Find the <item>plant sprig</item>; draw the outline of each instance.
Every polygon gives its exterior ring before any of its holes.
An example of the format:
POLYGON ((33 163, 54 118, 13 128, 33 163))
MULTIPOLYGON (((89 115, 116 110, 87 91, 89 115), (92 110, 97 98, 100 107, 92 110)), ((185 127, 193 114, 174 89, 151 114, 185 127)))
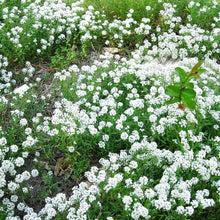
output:
POLYGON ((190 73, 185 72, 182 68, 178 67, 175 69, 177 72, 180 78, 180 82, 173 83, 175 84, 173 85, 167 86, 165 90, 165 93, 171 97, 173 98, 165 102, 167 104, 172 104, 178 102, 179 102, 179 108, 184 110, 187 107, 194 111, 196 104, 195 100, 196 94, 194 90, 194 84, 189 82, 191 79, 195 77, 195 78, 199 78, 201 73, 205 72, 207 70, 203 69, 200 69, 200 68, 204 61, 199 61, 192 69, 190 73))

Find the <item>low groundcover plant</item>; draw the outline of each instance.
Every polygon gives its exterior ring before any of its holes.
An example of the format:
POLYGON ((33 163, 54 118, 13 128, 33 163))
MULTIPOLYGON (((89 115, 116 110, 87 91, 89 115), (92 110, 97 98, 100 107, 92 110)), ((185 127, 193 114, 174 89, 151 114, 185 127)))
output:
POLYGON ((88 5, 89 1, 55 0, 30 0, 12 1, 0 0, 0 51, 0 219, 12 220, 87 219, 220 219, 220 138, 219 134, 220 118, 220 93, 219 36, 219 3, 215 1, 204 1, 200 3, 192 1, 178 2, 158 1, 144 5, 142 17, 132 8, 125 11, 121 9, 111 13, 114 5, 98 9, 96 1, 88 5), (202 20, 195 24, 195 17, 203 19, 206 12, 211 24, 207 26, 202 20))

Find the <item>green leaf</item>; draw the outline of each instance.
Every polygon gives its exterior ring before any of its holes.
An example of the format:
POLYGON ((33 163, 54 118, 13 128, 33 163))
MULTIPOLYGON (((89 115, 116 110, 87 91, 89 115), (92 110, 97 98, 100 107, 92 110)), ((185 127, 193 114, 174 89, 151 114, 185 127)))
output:
POLYGON ((202 60, 198 62, 192 69, 191 73, 193 73, 194 74, 197 70, 198 72, 198 68, 200 68, 200 67, 203 63, 205 61, 202 60))
POLYGON ((173 98, 173 99, 166 101, 165 104, 172 104, 178 102, 179 102, 179 98, 173 98))
POLYGON ((168 86, 167 88, 166 86, 165 92, 166 94, 172 97, 179 97, 180 92, 180 88, 176 86, 168 86))
POLYGON ((173 84, 175 85, 174 86, 180 87, 182 84, 183 83, 177 82, 173 84))
POLYGON ((180 81, 183 82, 185 81, 187 73, 186 75, 186 72, 181 68, 177 67, 176 70, 180 77, 180 81))
POLYGON ((191 75, 188 79, 187 81, 189 82, 190 80, 194 78, 194 75, 191 75))
POLYGON ((196 92, 192 89, 183 88, 182 91, 182 97, 187 99, 188 98, 195 98, 196 94, 196 92))
POLYGON ((185 86, 192 89, 194 88, 194 84, 192 83, 186 83, 185 86))
POLYGON ((192 110, 194 110, 196 105, 195 102, 194 100, 193 102, 193 100, 189 98, 187 99, 183 98, 182 101, 186 106, 192 110))

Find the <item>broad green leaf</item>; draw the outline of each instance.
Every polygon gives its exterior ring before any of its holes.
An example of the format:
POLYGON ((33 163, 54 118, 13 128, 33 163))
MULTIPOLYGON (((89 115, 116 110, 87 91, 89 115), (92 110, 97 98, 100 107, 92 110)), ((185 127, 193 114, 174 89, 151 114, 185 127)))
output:
POLYGON ((191 75, 187 80, 188 82, 195 77, 193 76, 195 75, 191 75))
POLYGON ((184 82, 187 74, 186 73, 182 68, 177 67, 176 70, 178 73, 180 77, 180 81, 183 82, 184 82))
POLYGON ((180 88, 176 86, 168 86, 167 88, 166 86, 165 92, 166 94, 172 97, 179 97, 180 92, 180 88))
POLYGON ((194 84, 192 83, 186 83, 185 86, 192 89, 194 88, 194 84))
POLYGON ((172 98, 172 99, 165 102, 165 104, 172 104, 178 102, 179 102, 179 98, 172 98))
POLYGON ((196 92, 192 89, 183 88, 182 91, 182 97, 187 99, 188 98, 195 98, 196 94, 196 92))
POLYGON ((202 60, 198 62, 192 69, 191 73, 193 73, 194 74, 197 70, 198 72, 198 68, 200 68, 200 67, 203 63, 205 61, 202 60))
POLYGON ((194 100, 193 102, 193 100, 189 98, 187 99, 183 98, 182 101, 186 106, 192 110, 194 110, 196 105, 195 102, 194 100))
POLYGON ((177 82, 173 84, 175 85, 174 86, 180 87, 182 84, 183 83, 177 82))

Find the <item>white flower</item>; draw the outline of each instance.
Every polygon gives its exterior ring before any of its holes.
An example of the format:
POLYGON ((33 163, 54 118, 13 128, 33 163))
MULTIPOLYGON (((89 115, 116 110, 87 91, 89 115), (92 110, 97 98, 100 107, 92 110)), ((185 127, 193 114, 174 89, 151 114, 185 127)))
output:
POLYGON ((124 113, 130 116, 133 115, 134 111, 134 109, 132 108, 130 108, 126 110, 125 111, 124 113))
POLYGON ((123 128, 123 124, 122 123, 118 123, 116 126, 117 131, 118 130, 122 130, 123 128))
POLYGON ((109 139, 109 135, 106 134, 102 136, 103 140, 104 141, 108 141, 109 139))
POLYGON ((105 142, 101 141, 98 143, 98 144, 100 148, 105 148, 105 142))
POLYGON ((68 149, 69 152, 72 153, 74 152, 75 148, 73 146, 69 146, 68 149))
POLYGON ((128 137, 128 136, 127 132, 122 132, 121 134, 121 138, 122 140, 126 140, 128 137))
POLYGON ((186 207, 185 210, 185 215, 190 215, 191 216, 194 212, 194 208, 190 206, 188 207, 186 207))
POLYGON ((28 156, 28 152, 24 151, 26 152, 22 152, 22 156, 23 158, 27 158, 28 156))
POLYGON ((3 146, 7 144, 7 141, 5 137, 1 137, 3 138, 0 138, 0 146, 3 146))
POLYGON ((88 8, 90 11, 94 10, 94 7, 91 5, 89 5, 88 8))
POLYGON ((24 180, 23 175, 19 174, 17 174, 15 178, 15 182, 20 183, 22 183, 24 180))
POLYGON ((153 190, 150 188, 151 189, 146 189, 145 194, 146 198, 151 199, 157 194, 153 191, 155 190, 153 190))
POLYGON ((93 126, 95 125, 90 125, 88 126, 89 132, 92 134, 90 135, 94 135, 98 133, 98 130, 93 126))
POLYGON ((18 203, 17 207, 19 211, 23 211, 25 207, 25 204, 23 203, 18 203))
POLYGON ((18 94, 22 97, 24 93, 28 91, 30 87, 28 85, 24 84, 24 85, 20 87, 15 89, 13 92, 18 94))
POLYGON ((177 213, 182 215, 183 213, 184 215, 185 210, 186 209, 182 206, 178 206, 176 210, 177 213))
POLYGON ((104 187, 104 190, 107 192, 111 189, 116 187, 118 183, 122 181, 123 179, 123 175, 121 174, 116 174, 113 178, 109 178, 108 180, 108 184, 104 187))
POLYGON ((32 131, 32 129, 31 128, 27 128, 26 127, 25 132, 26 135, 30 135, 32 131))
POLYGON ((192 200, 191 203, 192 207, 196 209, 199 205, 199 202, 196 200, 192 200))
POLYGON ((150 114, 149 121, 153 123, 157 120, 157 116, 153 114, 151 116, 150 114))
POLYGON ((156 129, 159 134, 163 134, 165 129, 164 130, 164 126, 160 125, 159 124, 156 128, 156 129))
POLYGON ((15 160, 15 165, 19 167, 23 166, 25 161, 24 160, 22 157, 17 157, 15 160))
POLYGON ((142 185, 147 185, 148 181, 148 178, 145 176, 143 176, 139 178, 138 182, 142 185))
POLYGON ((13 192, 20 187, 19 186, 17 183, 10 181, 8 185, 8 189, 13 192))
POLYGON ((11 161, 7 160, 3 160, 5 161, 2 161, 2 165, 1 168, 4 172, 8 172, 6 171, 11 172, 14 170, 14 165, 11 161))
POLYGON ((26 126, 28 122, 27 121, 25 118, 22 118, 20 121, 20 125, 22 126, 26 126))
POLYGON ((11 145, 10 148, 12 152, 17 152, 18 150, 18 146, 16 145, 11 145))
POLYGON ((18 197, 17 195, 16 195, 12 195, 11 197, 11 201, 15 203, 16 201, 17 203, 18 197))
POLYGON ((125 210, 128 210, 129 207, 133 201, 132 197, 128 196, 124 196, 122 200, 122 201, 125 205, 125 210))
POLYGON ((112 110, 111 109, 109 113, 111 116, 115 116, 116 115, 116 111, 113 109, 112 110))
POLYGON ((136 161, 132 161, 129 163, 129 167, 133 169, 136 169, 138 167, 138 163, 136 161))
POLYGON ((219 125, 216 124, 212 127, 216 130, 220 129, 219 128, 219 125))
POLYGON ((24 171, 22 174, 23 178, 23 180, 29 180, 31 177, 30 173, 28 171, 24 171))
POLYGON ((3 169, 1 167, 0 169, 0 180, 1 178, 0 184, 0 188, 4 187, 6 185, 5 174, 3 169))
MULTIPOLYGON (((4 195, 4 191, 0 189, 0 197, 1 199, 4 195)), ((1 188, 1 184, 0 186, 1 188)))
POLYGON ((141 217, 144 217, 146 219, 150 219, 149 213, 148 209, 144 207, 141 203, 138 202, 134 204, 134 210, 131 214, 131 217, 136 220, 137 218, 137 220, 141 217))
POLYGON ((130 135, 128 139, 130 143, 134 143, 135 141, 139 139, 139 136, 133 135, 134 134, 130 135))
POLYGON ((33 177, 37 177, 39 174, 38 170, 37 169, 33 169, 31 172, 31 174, 33 177))
POLYGON ((125 172, 129 173, 130 172, 130 168, 126 166, 124 168, 125 172))
POLYGON ((24 193, 28 193, 28 191, 29 191, 27 187, 23 187, 22 190, 24 193))
POLYGON ((55 217, 55 216, 57 213, 55 209, 53 208, 49 208, 45 211, 47 211, 48 217, 51 217, 49 218, 54 217, 55 217))

